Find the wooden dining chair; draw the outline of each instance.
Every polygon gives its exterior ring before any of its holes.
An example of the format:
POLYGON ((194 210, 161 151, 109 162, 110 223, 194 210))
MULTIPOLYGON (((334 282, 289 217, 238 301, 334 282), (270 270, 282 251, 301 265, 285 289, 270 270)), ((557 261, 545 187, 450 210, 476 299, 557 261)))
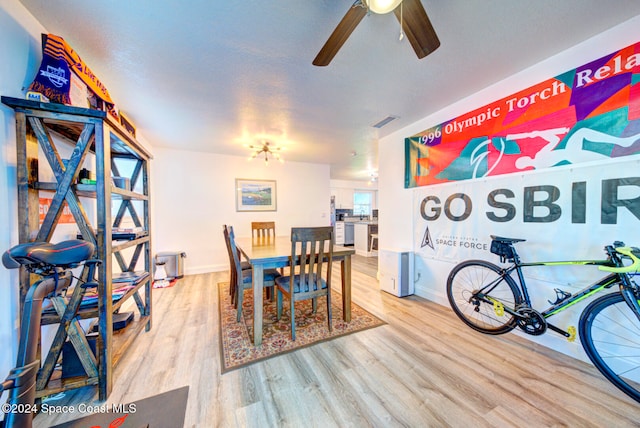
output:
POLYGON ((251 222, 252 232, 252 238, 275 238, 275 222, 271 221, 271 222, 251 222))
MULTIPOLYGON (((242 315, 242 310, 244 291, 247 289, 252 289, 252 281, 253 269, 242 269, 240 259, 240 254, 235 243, 235 237, 232 226, 228 226, 228 230, 229 242, 231 250, 230 252, 232 260, 232 268, 235 268, 235 297, 234 302, 237 309, 237 322, 240 322, 242 315)), ((276 269, 264 269, 264 276, 263 283, 265 288, 275 286, 275 279, 281 275, 276 269)))
POLYGON ((291 235, 291 256, 290 263, 292 267, 289 275, 277 277, 275 281, 277 292, 277 319, 281 320, 283 294, 289 299, 289 306, 291 322, 291 337, 295 342, 295 302, 305 300, 312 299, 313 313, 317 311, 317 297, 326 296, 327 308, 327 318, 329 331, 332 331, 331 298, 331 278, 334 238, 333 227, 292 228, 291 235), (293 267, 299 259, 299 265, 298 274, 293 267), (323 269, 326 265, 326 280, 323 276, 323 269))
MULTIPOLYGON (((223 224, 223 233, 226 246, 230 263, 230 274, 229 285, 230 283, 229 292, 233 303, 235 304, 236 284, 237 284, 236 275, 237 275, 231 251, 232 251, 230 244, 228 226, 223 224)), ((247 261, 241 260, 240 262, 242 270, 251 270, 251 265, 247 261)), ((238 251, 239 258, 240 255, 238 251)))
MULTIPOLYGON (((252 238, 254 239, 258 238, 261 242, 262 241, 270 242, 271 239, 275 239, 276 234, 275 231, 275 222, 272 221, 268 222, 251 222, 252 230, 252 238)), ((281 267, 279 271, 282 276, 286 270, 281 267)))

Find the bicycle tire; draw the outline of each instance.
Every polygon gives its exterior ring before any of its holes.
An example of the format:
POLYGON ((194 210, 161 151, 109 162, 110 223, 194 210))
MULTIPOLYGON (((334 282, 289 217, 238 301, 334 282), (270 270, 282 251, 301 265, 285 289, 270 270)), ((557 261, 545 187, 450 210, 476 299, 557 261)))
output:
POLYGON ((472 299, 473 292, 488 284, 492 281, 497 281, 495 288, 487 292, 494 302, 500 302, 504 308, 514 310, 523 300, 520 292, 514 280, 508 275, 502 275, 502 269, 493 263, 483 260, 469 260, 456 265, 449 274, 447 281, 447 295, 450 305, 456 314, 466 325, 482 333, 495 335, 507 333, 517 327, 516 318, 507 311, 500 314, 501 310, 496 310, 494 304, 490 301, 478 299, 472 299))
POLYGON ((640 402, 640 321, 626 302, 621 293, 617 292, 600 297, 589 304, 581 314, 579 325, 580 338, 584 349, 590 360, 607 379, 633 399, 640 402))

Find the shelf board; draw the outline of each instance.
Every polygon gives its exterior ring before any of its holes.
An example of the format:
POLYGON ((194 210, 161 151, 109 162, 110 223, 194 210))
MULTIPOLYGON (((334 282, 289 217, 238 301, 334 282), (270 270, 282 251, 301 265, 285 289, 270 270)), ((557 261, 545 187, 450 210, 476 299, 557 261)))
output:
POLYGON ((112 186, 111 190, 112 196, 118 196, 122 199, 137 200, 148 200, 148 196, 139 193, 124 189, 114 186, 112 186))
MULTIPOLYGON (((112 197, 125 200, 148 200, 148 196, 139 193, 116 187, 112 185, 111 189, 112 197)), ((74 188, 76 192, 79 196, 91 198, 96 198, 97 190, 97 185, 93 184, 74 184, 70 187, 74 188)), ((36 182, 33 187, 38 190, 56 192, 59 184, 55 182, 36 182)))
POLYGON ((79 388, 87 386, 93 386, 98 385, 99 380, 98 377, 77 376, 63 379, 59 377, 53 379, 53 376, 60 376, 60 370, 55 370, 53 375, 46 388, 40 390, 36 390, 36 398, 41 398, 67 391, 67 390, 79 388))
MULTIPOLYGON (((17 111, 21 111, 28 114, 33 114, 37 111, 49 112, 55 115, 71 115, 76 117, 102 120, 107 122, 108 126, 117 132, 110 133, 116 139, 111 141, 111 148, 113 152, 123 154, 129 154, 135 157, 142 157, 148 159, 152 158, 151 153, 128 133, 122 125, 114 118, 109 114, 104 111, 55 103, 48 103, 10 97, 2 96, 0 102, 13 108, 17 111)), ((78 125, 73 125, 66 119, 64 125, 54 119, 47 119, 47 123, 57 132, 72 140, 80 134, 82 126, 82 121, 77 121, 78 125)))
MULTIPOLYGON (((118 310, 126 300, 132 297, 135 292, 136 292, 150 280, 150 274, 148 273, 140 279, 131 290, 129 290, 126 294, 116 301, 113 301, 112 305, 112 309, 114 312, 118 310)), ((41 325, 59 324, 61 318, 52 309, 48 309, 43 312, 42 316, 41 325)), ((97 305, 78 309, 77 318, 82 319, 98 318, 98 306, 97 305)))
POLYGON ((116 252, 121 251, 127 248, 135 246, 146 243, 150 240, 150 236, 148 235, 136 239, 128 240, 122 240, 114 241, 118 243, 112 245, 112 252, 116 252))
POLYGON ((1 96, 2 103, 11 107, 17 110, 36 110, 54 113, 66 114, 104 119, 106 118, 107 114, 106 112, 99 110, 66 105, 65 104, 46 102, 42 102, 24 99, 5 96, 1 96))

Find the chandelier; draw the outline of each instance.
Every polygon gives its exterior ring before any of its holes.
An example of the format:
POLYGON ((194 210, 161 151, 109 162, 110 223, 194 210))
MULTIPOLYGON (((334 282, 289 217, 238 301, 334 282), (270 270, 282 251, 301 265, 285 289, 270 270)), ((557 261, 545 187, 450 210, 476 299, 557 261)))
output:
POLYGON ((266 165, 268 165, 269 159, 271 157, 283 163, 283 160, 277 152, 282 149, 279 147, 275 147, 271 146, 269 142, 265 142, 260 146, 256 146, 252 145, 248 147, 254 151, 249 159, 250 160, 254 159, 259 156, 263 156, 266 165))

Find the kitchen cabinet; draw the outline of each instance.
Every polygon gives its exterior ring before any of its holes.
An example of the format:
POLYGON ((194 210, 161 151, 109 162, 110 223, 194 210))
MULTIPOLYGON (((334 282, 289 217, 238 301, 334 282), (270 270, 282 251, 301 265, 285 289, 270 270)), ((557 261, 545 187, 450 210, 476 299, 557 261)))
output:
POLYGON ((346 188, 332 188, 331 193, 335 198, 335 209, 353 209, 353 203, 354 189, 346 188))
POLYGON ((337 221, 334 228, 335 242, 336 245, 344 245, 345 243, 345 225, 343 221, 337 221))
POLYGON ((377 233, 378 229, 377 223, 365 222, 356 222, 354 226, 354 235, 355 233, 354 243, 356 254, 368 257, 377 256, 377 250, 370 251, 371 241, 371 234, 377 233))
MULTIPOLYGON (((97 287, 89 289, 97 296, 97 304, 82 306, 71 322, 73 329, 64 329, 65 323, 57 312, 44 311, 42 325, 58 325, 63 333, 55 338, 46 356, 41 357, 43 366, 38 375, 36 393, 38 398, 85 386, 97 386, 100 401, 106 400, 112 389, 114 378, 114 367, 138 333, 151 328, 152 274, 149 174, 151 154, 110 115, 102 111, 51 103, 44 103, 2 96, 2 103, 13 108, 16 116, 17 177, 19 242, 51 241, 66 205, 81 238, 91 242, 97 247, 93 257, 100 260, 97 277, 97 287), (60 374, 58 369, 62 349, 67 337, 72 339, 74 349, 86 373, 67 378, 60 374), (127 327, 114 333, 114 321, 123 303, 133 297, 138 313, 127 327), (95 341, 95 352, 88 344, 82 329, 77 324, 80 319, 95 319, 98 335, 95 341), (40 220, 39 202, 41 191, 52 198, 47 211, 40 220), (79 183, 80 170, 86 166, 95 170, 95 180, 79 183), (126 290, 115 293, 113 283, 123 277, 132 278, 126 290), (128 222, 133 225, 129 228, 122 226, 128 222)), ((20 298, 21 304, 31 283, 30 273, 20 269, 20 298)), ((82 295, 88 291, 80 287, 82 295)))

